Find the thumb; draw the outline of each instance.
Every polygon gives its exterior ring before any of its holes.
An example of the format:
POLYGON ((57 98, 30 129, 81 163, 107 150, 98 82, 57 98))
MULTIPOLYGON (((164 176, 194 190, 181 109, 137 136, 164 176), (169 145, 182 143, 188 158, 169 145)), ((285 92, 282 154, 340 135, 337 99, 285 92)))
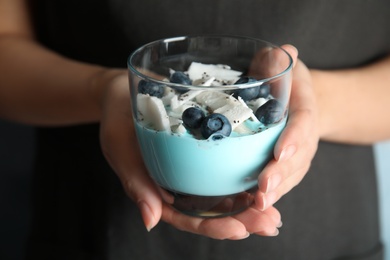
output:
POLYGON ((285 50, 288 54, 289 53, 293 60, 293 66, 294 68, 297 63, 298 55, 298 51, 296 47, 292 45, 288 44, 284 44, 286 45, 282 45, 281 48, 285 50))

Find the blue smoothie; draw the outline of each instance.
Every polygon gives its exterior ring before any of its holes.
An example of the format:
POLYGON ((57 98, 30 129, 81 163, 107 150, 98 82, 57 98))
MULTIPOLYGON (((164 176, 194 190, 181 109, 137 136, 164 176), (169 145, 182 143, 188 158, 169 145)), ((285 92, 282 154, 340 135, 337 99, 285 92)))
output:
POLYGON ((260 172, 273 156, 273 148, 287 121, 283 121, 273 126, 251 135, 234 135, 218 140, 206 139, 208 140, 197 139, 189 133, 179 134, 153 130, 135 122, 138 139, 145 164, 151 176, 159 185, 168 190, 180 193, 202 196, 220 196, 238 193, 251 189, 257 185, 257 178, 260 172))

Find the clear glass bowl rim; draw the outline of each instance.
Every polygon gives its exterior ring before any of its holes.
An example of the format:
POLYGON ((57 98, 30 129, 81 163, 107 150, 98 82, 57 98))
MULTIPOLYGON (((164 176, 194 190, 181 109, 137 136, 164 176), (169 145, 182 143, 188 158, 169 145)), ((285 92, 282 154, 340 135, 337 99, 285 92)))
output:
POLYGON ((184 88, 201 90, 202 89, 213 89, 217 90, 220 89, 224 90, 228 89, 247 88, 258 86, 284 76, 286 74, 292 69, 293 65, 293 60, 290 54, 286 50, 279 46, 270 42, 260 39, 252 37, 242 36, 237 35, 217 34, 201 34, 199 35, 189 35, 166 38, 159 39, 148 43, 141 46, 135 50, 129 55, 127 63, 128 69, 129 69, 140 78, 146 80, 154 82, 163 85, 184 88), (190 85, 178 84, 156 79, 148 76, 139 71, 133 64, 132 61, 135 56, 144 49, 156 44, 163 42, 167 43, 177 41, 182 41, 188 39, 192 39, 194 38, 229 38, 238 40, 242 39, 254 41, 261 42, 273 48, 278 49, 287 55, 289 62, 287 67, 279 73, 267 78, 257 80, 256 82, 250 83, 230 85, 216 86, 207 86, 209 87, 190 85))

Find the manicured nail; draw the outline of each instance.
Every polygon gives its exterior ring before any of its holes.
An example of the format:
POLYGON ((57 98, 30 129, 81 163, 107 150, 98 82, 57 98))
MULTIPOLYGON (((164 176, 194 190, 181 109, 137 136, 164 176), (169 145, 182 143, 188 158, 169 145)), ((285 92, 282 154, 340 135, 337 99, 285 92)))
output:
POLYGON ((292 157, 295 153, 296 151, 296 147, 293 145, 289 145, 283 149, 279 157, 278 161, 283 162, 281 161, 285 161, 292 157))
POLYGON ((276 201, 277 196, 276 192, 271 191, 271 192, 262 195, 262 202, 261 211, 263 211, 267 209, 269 207, 273 205, 276 201))
POLYGON ((141 202, 138 202, 138 206, 141 212, 142 217, 144 222, 144 224, 148 232, 152 231, 151 230, 155 225, 155 219, 153 213, 147 203, 143 201, 139 201, 141 202))
POLYGON ((269 234, 269 236, 278 236, 279 235, 279 231, 276 227, 274 232, 269 234))
POLYGON ((245 239, 249 237, 250 235, 250 233, 248 231, 245 236, 242 237, 242 239, 245 239))
POLYGON ((281 220, 277 226, 277 228, 281 228, 283 226, 283 222, 281 220))
POLYGON ((248 238, 250 235, 250 233, 249 232, 245 232, 247 233, 243 236, 234 236, 229 239, 233 240, 240 240, 248 238))
POLYGON ((282 179, 280 174, 274 174, 270 176, 267 181, 266 192, 267 193, 268 193, 275 190, 279 185, 280 184, 282 179))

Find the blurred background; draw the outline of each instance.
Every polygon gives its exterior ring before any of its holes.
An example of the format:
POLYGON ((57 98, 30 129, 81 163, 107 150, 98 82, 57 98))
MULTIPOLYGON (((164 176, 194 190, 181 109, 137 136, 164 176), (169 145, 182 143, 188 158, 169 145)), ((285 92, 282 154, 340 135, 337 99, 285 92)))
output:
POLYGON ((382 235, 383 242, 387 248, 385 251, 385 260, 390 260, 390 205, 390 188, 389 190, 390 182, 390 141, 386 141, 375 145, 374 150, 376 158, 376 162, 378 173, 379 171, 378 183, 380 198, 381 215, 382 235))
POLYGON ((33 128, 28 127, 0 120, 0 260, 20 260, 24 259, 24 246, 29 230, 29 224, 31 208, 30 201, 30 186, 33 162, 34 136, 34 132, 33 128))
MULTIPOLYGON (((34 137, 34 129, 30 127, 20 125, 0 120, 0 260, 20 260, 24 259, 24 247, 28 234, 30 228, 29 223, 31 210, 30 197, 30 186, 33 163, 34 137)), ((390 247, 390 223, 385 221, 390 219, 390 190, 386 186, 390 186, 390 141, 377 144, 375 149, 377 168, 379 172, 379 176, 378 180, 380 196, 382 235, 384 243, 390 247)), ((386 260, 390 260, 390 254, 387 253, 386 260)))

